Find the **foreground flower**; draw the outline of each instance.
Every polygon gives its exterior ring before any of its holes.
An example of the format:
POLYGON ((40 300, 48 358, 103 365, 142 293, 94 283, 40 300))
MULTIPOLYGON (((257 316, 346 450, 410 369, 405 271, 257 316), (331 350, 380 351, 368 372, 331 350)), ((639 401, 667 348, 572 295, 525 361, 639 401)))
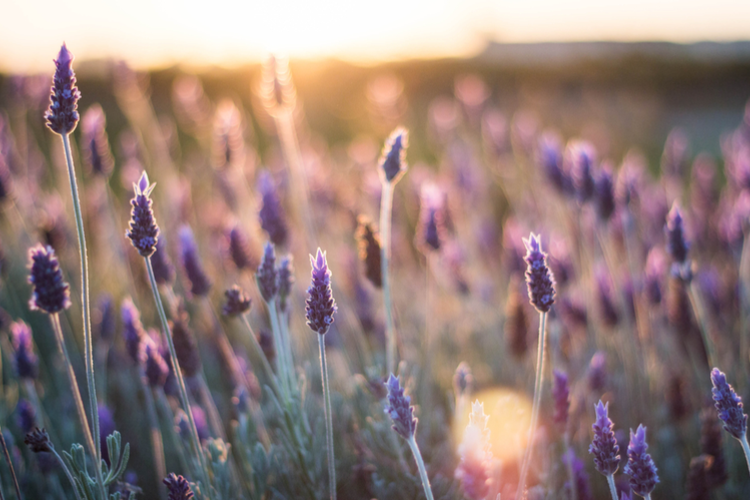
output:
POLYGON ((625 473, 630 476, 630 487, 633 492, 645 498, 650 498, 650 494, 659 480, 656 467, 650 455, 646 452, 648 445, 646 442, 646 428, 640 424, 636 432, 630 431, 630 442, 628 448, 628 462, 624 469, 625 473))
POLYGON ((132 208, 131 219, 126 235, 130 240, 141 256, 146 257, 153 255, 156 250, 157 241, 159 234, 159 230, 154 217, 150 196, 156 184, 150 184, 146 173, 144 170, 138 182, 133 184, 135 196, 131 201, 132 208))
POLYGON ((555 300, 555 282, 546 262, 547 254, 542 251, 540 237, 531 233, 528 239, 523 239, 527 252, 524 258, 527 264, 526 277, 529 298, 532 304, 541 313, 547 313, 555 300))
POLYGON ((407 440, 414 436, 417 427, 418 419, 413 416, 413 412, 414 408, 410 405, 411 398, 404 395, 404 390, 400 384, 399 378, 391 374, 386 384, 388 392, 388 405, 384 411, 391 417, 393 423, 392 428, 401 436, 407 440))
POLYGON ((336 306, 335 301, 332 296, 330 281, 331 274, 327 264, 325 253, 319 247, 315 257, 310 256, 312 268, 312 282, 308 290, 308 298, 306 301, 306 311, 307 325, 314 331, 321 335, 326 334, 334 320, 334 314, 336 311, 336 306))
POLYGON ((711 375, 711 380, 713 385, 712 394, 713 399, 720 418, 724 423, 724 429, 732 435, 735 439, 741 440, 745 438, 746 434, 748 417, 743 411, 743 404, 741 399, 736 393, 733 388, 726 380, 726 375, 717 368, 713 368, 711 375))
POLYGON ((47 126, 54 132, 61 135, 70 134, 75 128, 79 119, 77 108, 77 103, 81 95, 75 86, 76 80, 72 65, 74 57, 64 43, 55 61, 56 70, 53 79, 53 85, 51 89, 50 106, 45 116, 47 126))
POLYGON ((596 411, 596 421, 592 426, 594 433, 594 437, 592 443, 589 448, 589 453, 594 455, 594 460, 595 468, 601 473, 606 476, 612 476, 617 470, 620 462, 619 447, 613 431, 613 423, 608 416, 608 402, 605 406, 600 400, 595 407, 596 411))
POLYGON ((379 162, 383 180, 388 183, 395 184, 406 170, 405 156, 408 143, 408 133, 406 129, 402 128, 396 128, 389 137, 386 142, 379 162))

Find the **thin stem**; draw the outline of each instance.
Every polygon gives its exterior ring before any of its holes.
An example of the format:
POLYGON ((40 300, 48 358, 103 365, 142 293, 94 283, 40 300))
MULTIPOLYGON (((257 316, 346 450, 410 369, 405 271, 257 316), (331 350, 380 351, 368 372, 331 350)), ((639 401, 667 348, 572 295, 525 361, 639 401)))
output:
POLYGON ((267 378, 272 389, 276 394, 277 396, 280 395, 280 390, 274 373, 259 343, 252 327, 250 324, 246 314, 242 314, 241 317, 245 325, 249 332, 251 341, 251 346, 255 352, 255 356, 260 359, 267 378))
POLYGON ((393 185, 388 182, 383 182, 381 195, 380 218, 379 224, 381 244, 381 276, 386 322, 386 373, 395 373, 396 359, 396 334, 392 308, 389 271, 389 261, 391 253, 391 228, 393 185))
POLYGON ((178 385, 181 404, 188 418, 192 445, 202 471, 205 490, 208 491, 210 487, 208 481, 209 476, 208 471, 195 424, 182 372, 176 354, 171 332, 161 299, 151 263, 150 257, 144 258, 152 290, 169 350, 171 363, 178 385))
POLYGON ((1 430, 0 431, 0 445, 3 451, 5 459, 9 468, 14 486, 16 494, 18 500, 22 500, 23 498, 21 495, 19 486, 16 474, 11 459, 10 455, 8 451, 7 445, 1 430))
POLYGON ((54 455, 62 468, 72 487, 76 497, 76 500, 82 500, 74 479, 70 471, 61 457, 53 447, 51 450, 54 455))
POLYGON ((748 444, 747 435, 745 434, 741 440, 740 438, 740 443, 741 443, 748 467, 749 472, 750 470, 750 445, 748 444))
POLYGON ((281 336, 284 343, 286 359, 288 364, 288 371, 290 387, 295 393, 299 391, 292 349, 291 346, 291 339, 289 327, 289 316, 288 311, 279 311, 279 315, 281 332, 281 336))
POLYGON ((423 486, 425 495, 428 500, 432 500, 434 499, 431 488, 429 478, 426 471, 425 465, 414 435, 412 435, 407 441, 415 459, 423 486))
POLYGON ((323 390, 325 402, 325 409, 327 444, 327 454, 329 477, 330 499, 336 500, 336 489, 335 466, 332 418, 332 413, 328 372, 326 361, 324 335, 318 334, 321 370, 323 390))
POLYGON ((619 500, 617 494, 617 492, 613 474, 610 474, 606 476, 609 487, 610 492, 613 500, 619 500))
POLYGON ((277 375, 281 381, 282 388, 284 392, 285 399, 289 400, 290 396, 289 378, 287 374, 287 364, 278 317, 275 304, 276 300, 272 298, 267 303, 271 323, 276 355, 275 360, 277 375))
MULTIPOLYGON (((81 205, 78 190, 75 171, 71 152, 70 139, 68 134, 61 135, 64 148, 76 224, 81 268, 81 286, 83 317, 83 327, 85 351, 85 364, 87 383, 90 402, 90 410, 93 427, 92 432, 93 438, 96 442, 95 466, 96 470, 100 470, 101 454, 101 449, 99 445, 100 437, 100 430, 94 370, 93 344, 91 330, 91 319, 89 289, 88 257, 81 205)), ((101 472, 97 472, 97 480, 101 482, 101 472)))
POLYGON ((695 285, 694 279, 687 287, 688 296, 697 319, 699 323, 703 341, 708 359, 709 367, 719 366, 717 362, 716 354, 712 340, 711 340, 707 317, 703 301, 701 296, 695 285))
POLYGON ((151 430, 151 442, 153 455, 157 476, 159 495, 163 500, 167 500, 167 495, 166 486, 162 483, 161 479, 167 476, 163 440, 157 416, 156 414, 152 391, 145 379, 142 385, 146 402, 147 416, 151 430))
POLYGON ((517 490, 516 497, 520 499, 525 489, 525 484, 533 453, 533 437, 538 421, 544 375, 544 362, 546 338, 546 312, 540 312, 540 319, 536 377, 531 419, 527 442, 527 446, 522 467, 517 490))

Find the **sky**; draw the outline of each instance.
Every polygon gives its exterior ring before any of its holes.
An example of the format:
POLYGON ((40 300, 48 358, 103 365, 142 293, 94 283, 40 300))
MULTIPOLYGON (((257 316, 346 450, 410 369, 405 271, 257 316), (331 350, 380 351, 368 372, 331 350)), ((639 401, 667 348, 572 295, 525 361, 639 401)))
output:
POLYGON ((707 40, 726 41, 750 39, 750 0, 564 0, 377 0, 269 0, 0 0, 3 14, 0 20, 0 71, 27 72, 47 69, 63 40, 78 59, 123 58, 139 69, 181 63, 197 65, 215 64, 230 66, 261 60, 270 52, 301 58, 336 57, 355 62, 368 63, 417 57, 468 56, 478 53, 488 41, 517 42, 609 40, 620 41, 657 40, 688 42, 707 40))

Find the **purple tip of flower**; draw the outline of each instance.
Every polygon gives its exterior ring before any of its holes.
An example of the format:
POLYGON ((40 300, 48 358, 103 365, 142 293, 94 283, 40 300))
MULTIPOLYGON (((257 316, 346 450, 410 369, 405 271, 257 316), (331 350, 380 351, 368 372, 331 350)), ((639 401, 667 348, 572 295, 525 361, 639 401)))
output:
POLYGON ((69 285, 64 280, 53 247, 38 245, 29 250, 30 264, 30 272, 29 281, 32 285, 32 296, 29 302, 30 310, 40 310, 52 314, 57 313, 67 308, 71 305, 69 294, 69 285))
POLYGON ((288 239, 288 230, 286 221, 282 206, 277 193, 273 180, 268 172, 262 171, 259 176, 258 186, 262 199, 262 206, 259 214, 260 218, 261 226, 267 233, 271 242, 275 245, 284 246, 288 239))
POLYGON ((273 245, 268 241, 265 246, 261 263, 256 273, 256 281, 260 292, 264 300, 268 302, 275 297, 278 291, 278 275, 275 263, 276 258, 273 245))
POLYGON ((190 486, 190 484, 183 476, 170 473, 167 477, 163 479, 163 482, 167 487, 169 495, 169 500, 189 500, 193 498, 194 494, 190 486))
POLYGON ((202 265, 192 230, 187 226, 183 226, 180 230, 179 235, 181 246, 181 256, 182 264, 191 287, 191 293, 195 296, 205 296, 210 290, 212 283, 206 274, 202 265))
POLYGON ((279 306, 282 311, 286 311, 287 307, 287 299, 291 291, 292 286, 294 282, 294 270, 292 264, 292 259, 291 255, 286 257, 282 258, 278 267, 278 284, 279 306))
POLYGON ((529 298, 532 305, 540 312, 544 313, 548 312, 555 300, 555 282, 546 262, 547 254, 542 251, 540 237, 531 233, 528 239, 522 239, 527 251, 524 258, 527 264, 526 277, 529 298))
POLYGON ((175 277, 175 270, 166 249, 165 238, 158 238, 156 244, 154 253, 150 257, 155 279, 156 279, 157 284, 168 285, 174 281, 175 277))
POLYGON ((680 264, 684 263, 687 259, 689 248, 689 244, 686 239, 684 228, 684 223, 679 205, 675 201, 667 216, 667 221, 665 229, 667 240, 667 250, 675 262, 680 264))
POLYGON ((141 256, 146 257, 150 257, 155 252, 159 233, 159 229, 154 216, 152 208, 152 200, 149 198, 156 184, 150 184, 146 171, 144 171, 137 183, 133 185, 135 196, 131 201, 132 208, 129 229, 126 234, 141 256))
POLYGON ((50 104, 45 116, 47 126, 54 132, 61 135, 70 134, 75 128, 79 119, 77 108, 77 103, 80 98, 80 93, 75 86, 76 81, 75 74, 72 68, 73 55, 63 43, 55 63, 56 69, 53 79, 53 84, 51 89, 50 104))
POLYGON ((334 320, 334 314, 337 308, 332 293, 330 282, 331 273, 327 266, 326 255, 319 247, 314 258, 311 254, 310 259, 312 268, 311 277, 312 275, 311 284, 308 290, 308 297, 306 301, 306 311, 307 325, 314 331, 321 335, 326 334, 334 320))
POLYGON ((639 425, 637 431, 630 430, 630 442, 628 446, 628 462, 624 469, 625 474, 630 475, 630 486, 632 491, 641 496, 645 497, 651 493, 659 481, 657 473, 657 469, 650 455, 646 452, 648 445, 646 442, 646 427, 639 425))
POLYGON ((606 476, 612 475, 618 470, 620 459, 619 450, 613 429, 614 424, 608 417, 608 402, 605 406, 600 400, 595 406, 596 412, 596 420, 592 427, 594 432, 594 436, 588 452, 594 456, 595 469, 606 476))
POLYGON ((130 357, 135 363, 139 363, 139 356, 141 345, 145 332, 141 323, 139 311, 135 306, 130 298, 125 298, 122 303, 121 308, 121 315, 123 326, 123 336, 125 343, 126 349, 130 357))
POLYGON ((401 387, 399 378, 391 374, 387 382, 386 382, 388 405, 385 410, 392 420, 393 424, 392 428, 401 436, 405 439, 409 440, 415 435, 418 421, 413 415, 413 408, 410 404, 411 400, 409 396, 404 396, 404 389, 401 387))
POLYGON ((32 333, 30 327, 24 322, 20 320, 11 324, 10 328, 13 347, 15 351, 15 365, 18 376, 22 379, 35 379, 38 375, 38 360, 33 350, 32 333))
POLYGON ((554 369, 553 376, 554 376, 552 392, 552 396, 554 404, 553 421, 563 429, 567 423, 569 408, 569 391, 568 376, 563 372, 554 369))
POLYGON ((381 170, 386 182, 391 183, 396 183, 406 169, 405 157, 408 144, 408 131, 400 127, 394 130, 386 141, 379 163, 381 170))
POLYGON ((237 285, 233 285, 231 288, 225 291, 226 302, 222 309, 223 315, 232 317, 243 314, 250 310, 251 306, 251 299, 247 297, 242 289, 237 285))
POLYGON ((711 375, 711 380, 713 385, 712 394, 713 399, 720 418, 724 423, 724 429, 737 439, 741 441, 746 434, 748 416, 743 413, 743 404, 741 399, 736 393, 730 384, 726 381, 726 375, 717 368, 713 368, 711 375))

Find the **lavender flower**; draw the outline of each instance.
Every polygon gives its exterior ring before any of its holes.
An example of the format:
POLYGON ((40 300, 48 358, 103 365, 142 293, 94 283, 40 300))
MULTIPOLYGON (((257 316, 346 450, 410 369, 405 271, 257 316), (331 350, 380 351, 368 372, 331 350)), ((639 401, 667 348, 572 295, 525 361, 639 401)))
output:
POLYGON ((45 429, 37 428, 26 434, 24 442, 30 449, 33 453, 52 452, 54 447, 45 429))
POLYGON ((306 301, 306 311, 307 325, 314 331, 321 335, 326 334, 334 320, 334 314, 336 311, 336 306, 335 301, 332 296, 330 281, 331 272, 328 268, 325 252, 318 248, 316 257, 310 256, 312 271, 312 281, 308 291, 308 298, 306 301))
POLYGON ((602 168, 595 183, 595 187, 594 198, 598 215, 601 220, 605 222, 609 220, 615 210, 614 187, 612 169, 608 166, 602 168))
POLYGON ((191 377, 195 375, 200 371, 201 365, 201 361, 196 342, 188 325, 188 315, 180 305, 176 314, 169 324, 173 337, 174 347, 179 366, 186 377, 191 377))
POLYGON ((24 379, 35 379, 38 375, 38 360, 36 355, 33 350, 32 334, 31 330, 27 324, 20 320, 10 325, 12 342, 15 353, 15 367, 19 378, 24 379))
POLYGON ((141 344, 140 361, 146 379, 150 387, 163 387, 167 380, 170 370, 168 365, 162 354, 158 344, 151 336, 146 336, 141 344))
MULTIPOLYGON (((562 457, 562 461, 566 466, 569 462, 573 473, 573 479, 575 483, 577 495, 573 500, 593 500, 593 497, 590 488, 589 476, 588 476, 584 462, 576 456, 573 450, 569 449, 562 457)), ((565 484, 565 489, 572 493, 572 486, 568 480, 565 484)))
POLYGON ((241 315, 250 310, 251 304, 251 299, 247 297, 242 289, 237 285, 233 285, 231 288, 225 291, 226 302, 222 309, 223 315, 231 317, 241 315))
POLYGON ((379 237, 376 233, 370 221, 364 216, 359 216, 356 234, 358 245, 360 260, 364 263, 365 271, 365 275, 372 284, 378 288, 382 288, 381 250, 379 237))
POLYGON ((163 479, 163 482, 167 487, 169 494, 169 500, 189 500, 195 497, 189 483, 182 475, 178 476, 171 472, 167 477, 163 479))
POLYGON ((169 285, 175 280, 175 270, 167 252, 165 246, 166 238, 158 238, 156 244, 154 253, 150 257, 155 279, 158 284, 165 285, 169 285))
POLYGON ((407 167, 405 161, 406 149, 408 146, 408 131, 400 127, 393 131, 385 143, 379 162, 381 177, 383 181, 391 184, 395 184, 405 172, 407 167))
POLYGON ((594 455, 594 460, 595 468, 602 474, 606 476, 612 475, 618 470, 620 459, 619 450, 613 429, 613 423, 608 416, 608 402, 605 406, 600 400, 595 407, 596 411, 596 421, 592 426, 594 433, 594 437, 592 443, 589 448, 589 453, 594 455))
POLYGON ((249 241, 238 224, 230 230, 228 238, 229 242, 229 254, 233 262, 238 269, 256 269, 259 264, 257 256, 251 253, 249 241))
POLYGON ((288 239, 288 231, 284 213, 275 188, 272 178, 268 172, 262 171, 259 176, 258 187, 262 197, 262 206, 259 214, 260 218, 261 226, 267 233, 271 242, 275 245, 284 246, 288 239))
POLYGON ((131 201, 132 208, 131 219, 126 235, 130 240, 141 256, 148 258, 155 252, 159 231, 152 209, 152 202, 150 196, 156 184, 150 184, 146 173, 144 170, 138 182, 133 184, 135 196, 131 201))
POLYGON ((552 132, 545 132, 539 141, 538 154, 538 160, 547 178, 560 194, 570 194, 573 190, 572 181, 563 167, 563 157, 561 149, 560 139, 556 133, 552 132))
POLYGON ((192 230, 187 226, 183 226, 180 230, 179 234, 181 245, 181 258, 184 269, 191 286, 191 293, 195 296, 203 296, 207 295, 212 285, 211 281, 206 274, 202 265, 192 230))
POLYGON ((411 400, 409 396, 405 396, 398 377, 391 374, 386 384, 388 391, 388 405, 385 410, 392 420, 393 424, 392 428, 401 436, 407 440, 411 439, 415 434, 418 421, 413 415, 413 408, 410 404, 411 400))
POLYGON ((94 314, 94 318, 95 322, 94 326, 94 330, 98 338, 107 341, 111 341, 115 333, 116 327, 116 315, 112 297, 108 293, 104 293, 99 296, 98 305, 94 314))
POLYGON ((294 272, 292 264, 292 256, 287 256, 282 258, 278 267, 278 286, 279 306, 281 311, 287 311, 287 299, 290 295, 292 286, 294 282, 294 272))
POLYGON ((32 431, 36 424, 36 413, 32 404, 27 399, 20 399, 16 408, 18 424, 24 434, 26 434, 32 431))
POLYGON ((593 171, 596 160, 596 153, 593 147, 590 143, 583 141, 570 141, 566 147, 564 159, 568 166, 568 170, 572 178, 574 190, 577 198, 580 203, 584 203, 590 200, 594 197, 596 187, 593 175, 593 171))
POLYGON ((454 374, 453 381, 453 386, 456 397, 470 394, 472 390, 474 381, 470 367, 467 363, 462 361, 458 366, 454 374))
POLYGON ((77 103, 81 96, 80 92, 75 86, 76 81, 75 74, 72 68, 73 55, 67 48, 64 43, 55 61, 56 69, 51 90, 50 103, 49 109, 45 114, 46 125, 54 132, 61 135, 69 135, 75 128, 79 119, 77 108, 77 103))
POLYGON ((737 439, 742 441, 746 434, 748 416, 743 413, 743 406, 741 398, 737 395, 732 387, 726 380, 726 375, 717 368, 713 368, 711 372, 711 380, 713 385, 712 394, 713 399, 720 418, 724 423, 724 429, 737 439))
POLYGON ((569 388, 567 375, 563 372, 556 370, 553 373, 554 378, 552 392, 552 397, 554 405, 553 418, 553 422, 559 426, 559 428, 564 429, 567 423, 570 403, 569 402, 569 388))
POLYGON ((275 264, 275 253, 273 247, 270 242, 266 244, 261 262, 256 273, 256 280, 258 288, 263 298, 266 302, 270 302, 276 295, 278 291, 278 273, 275 264))
POLYGON ((131 359, 137 364, 139 361, 139 354, 143 338, 146 334, 142 325, 139 312, 129 297, 123 300, 121 307, 121 315, 123 326, 123 336, 125 343, 126 349, 131 359))
POLYGON ((607 371, 606 370, 606 361, 607 363, 606 353, 602 351, 598 351, 592 356, 589 367, 588 375, 589 387, 592 392, 601 392, 604 388, 606 384, 607 371))
POLYGON ((522 239, 527 251, 524 259, 527 263, 526 278, 529 298, 531 303, 540 313, 547 313, 555 300, 555 283, 552 275, 546 263, 546 259, 547 255, 541 249, 540 237, 531 233, 528 239, 522 239))
POLYGON ((29 250, 30 264, 30 272, 29 281, 32 285, 33 291, 29 304, 30 310, 40 310, 50 314, 55 314, 67 308, 71 305, 69 294, 69 286, 64 280, 53 247, 38 245, 29 250))
POLYGON ((628 448, 628 462, 624 469, 625 474, 630 476, 630 486, 632 491, 640 496, 647 497, 653 490, 655 486, 659 481, 656 467, 650 455, 646 452, 648 445, 646 442, 646 427, 639 425, 637 431, 630 430, 630 442, 628 448))
POLYGON ((83 155, 85 162, 89 167, 92 173, 106 177, 110 175, 114 166, 114 160, 111 153, 105 128, 106 126, 106 117, 102 108, 99 104, 93 104, 84 114, 82 120, 82 145, 83 155))
POLYGON ((663 297, 662 284, 666 271, 667 265, 665 256, 660 248, 654 247, 649 252, 647 257, 646 266, 644 277, 644 291, 650 303, 655 305, 660 303, 663 297))
POLYGON ((676 263, 683 264, 687 259, 689 248, 689 244, 686 239, 684 229, 684 223, 679 206, 676 201, 667 215, 667 223, 665 229, 667 240, 667 251, 676 263))
POLYGON ((427 183, 422 186, 421 195, 421 205, 419 226, 416 235, 417 247, 426 254, 431 251, 436 251, 440 250, 444 238, 443 233, 444 232, 443 211, 444 198, 438 187, 431 183, 427 183))
POLYGON ((615 327, 619 320, 619 315, 612 293, 611 285, 603 269, 599 269, 596 274, 597 296, 601 316, 605 324, 610 327, 615 327))

